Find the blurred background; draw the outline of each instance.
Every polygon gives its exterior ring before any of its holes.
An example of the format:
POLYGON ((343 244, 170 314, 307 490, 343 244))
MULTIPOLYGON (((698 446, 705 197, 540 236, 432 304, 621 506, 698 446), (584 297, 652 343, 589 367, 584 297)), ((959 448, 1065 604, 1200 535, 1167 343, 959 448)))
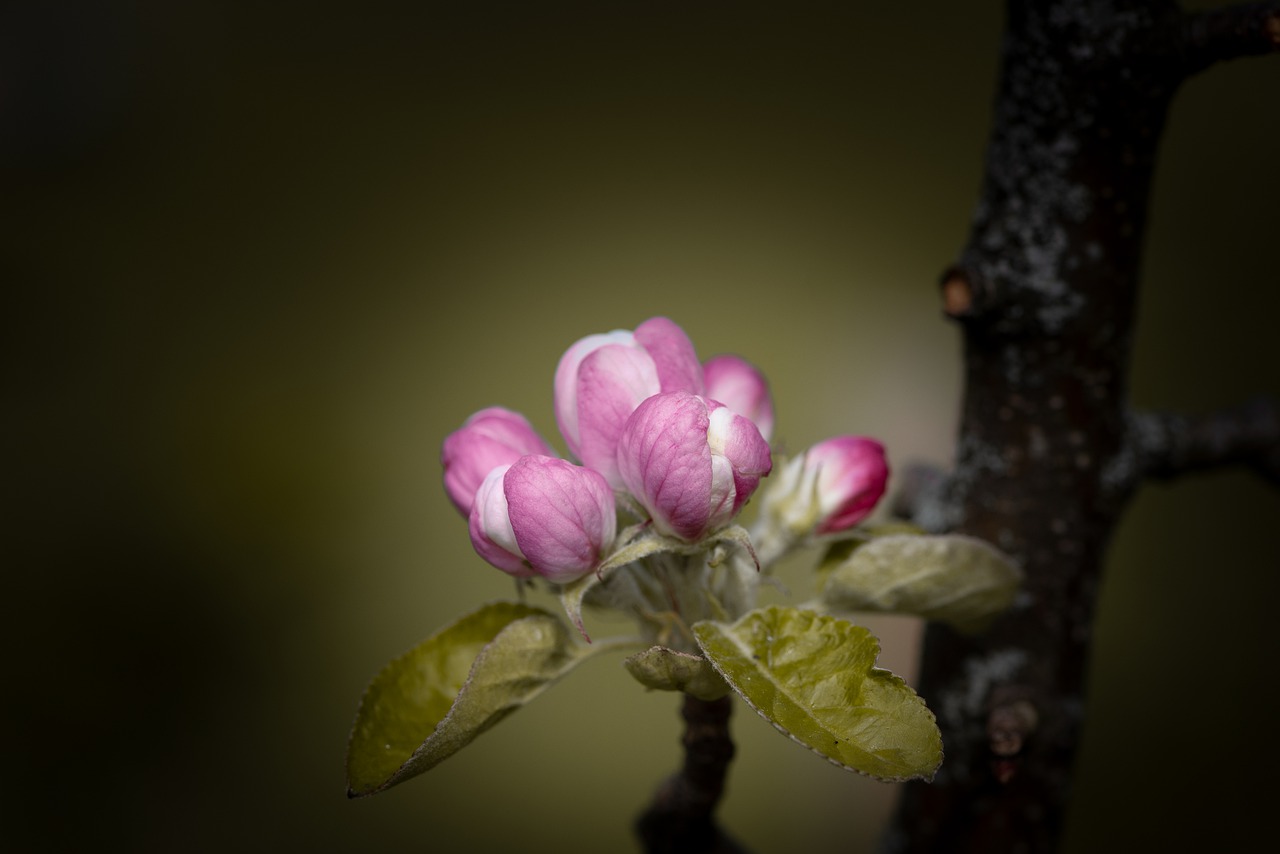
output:
MULTIPOLYGON (((842 431, 882 437, 893 465, 950 461, 959 397, 959 334, 941 315, 936 279, 962 246, 979 183, 1003 18, 1000 3, 678 2, 233 2, 229 0, 48 0, 0 9, 0 279, 5 283, 4 344, 6 741, 0 843, 6 850, 499 850, 632 852, 630 821, 680 759, 677 698, 643 691, 610 655, 596 658, 433 772, 369 800, 346 800, 343 765, 346 737, 365 683, 387 661, 481 602, 513 596, 510 580, 478 559, 440 484, 439 443, 473 411, 497 403, 522 411, 559 448, 550 398, 554 363, 573 340, 666 314, 685 327, 703 357, 737 351, 769 374, 779 414, 775 439, 792 451, 842 431)), ((1066 848, 1094 852, 1203 842, 1220 851, 1269 829, 1277 759, 1273 614, 1280 590, 1280 498, 1246 473, 1226 471, 1144 489, 1121 526, 1099 608, 1089 721, 1066 848)), ((1131 387, 1137 406, 1202 411, 1280 389, 1275 337, 1280 58, 1229 63, 1186 85, 1171 114, 1156 187, 1131 387)), ((869 851, 897 789, 833 768, 739 706, 732 725, 739 749, 720 816, 756 852, 869 851)), ((868 621, 885 642, 881 664, 913 679, 920 625, 902 617, 868 621)), ((789 602, 808 595, 808 555, 783 567, 789 602)))

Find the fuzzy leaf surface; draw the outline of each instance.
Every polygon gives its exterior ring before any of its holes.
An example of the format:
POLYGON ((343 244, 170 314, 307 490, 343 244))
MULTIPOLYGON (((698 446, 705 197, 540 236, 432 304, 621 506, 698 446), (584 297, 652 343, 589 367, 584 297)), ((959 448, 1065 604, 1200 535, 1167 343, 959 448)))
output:
POLYGON ((718 672, 749 705, 781 731, 841 767, 890 782, 932 778, 942 760, 942 740, 933 714, 921 699, 899 676, 874 666, 880 650, 878 641, 867 629, 833 617, 793 608, 773 606, 750 612, 733 624, 703 621, 692 627, 699 646, 718 672))
POLYGON ((490 603, 456 621, 384 667, 365 691, 348 743, 347 762, 348 796, 357 797, 379 792, 430 769, 534 697, 581 660, 564 622, 542 609, 515 603, 490 603))
POLYGON ((856 549, 877 538, 900 535, 905 536, 926 535, 925 531, 912 523, 901 521, 892 521, 871 525, 864 525, 839 535, 833 535, 823 539, 828 543, 823 558, 815 569, 816 589, 820 591, 825 584, 832 570, 851 555, 856 549))
POLYGON ((942 535, 892 535, 873 539, 848 552, 831 551, 822 566, 826 579, 819 598, 823 606, 834 610, 903 613, 949 623, 963 632, 981 631, 994 616, 1011 606, 1023 574, 1009 558, 985 540, 963 535, 942 535))
POLYGON ((715 700, 728 694, 730 689, 724 680, 705 658, 660 646, 653 646, 624 660, 624 665, 634 678, 646 687, 655 690, 679 691, 706 701, 715 700))
POLYGON ((844 556, 833 551, 823 563, 827 575, 819 599, 823 606, 838 611, 870 611, 902 613, 945 622, 964 632, 982 631, 995 616, 1011 606, 1023 578, 1021 571, 1001 550, 983 540, 961 534, 920 535, 895 535, 874 539, 844 556))

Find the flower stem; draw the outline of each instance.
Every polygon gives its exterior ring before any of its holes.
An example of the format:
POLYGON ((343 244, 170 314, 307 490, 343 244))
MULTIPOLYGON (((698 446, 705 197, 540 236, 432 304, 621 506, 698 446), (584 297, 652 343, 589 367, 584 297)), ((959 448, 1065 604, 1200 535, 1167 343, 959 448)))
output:
POLYGON ((666 780, 655 793, 652 803, 636 821, 635 830, 648 854, 745 854, 745 849, 722 831, 712 816, 723 793, 726 774, 734 753, 734 746, 729 734, 728 723, 732 705, 730 696, 707 702, 685 694, 681 712, 686 725, 682 743, 686 755, 681 770, 666 780))

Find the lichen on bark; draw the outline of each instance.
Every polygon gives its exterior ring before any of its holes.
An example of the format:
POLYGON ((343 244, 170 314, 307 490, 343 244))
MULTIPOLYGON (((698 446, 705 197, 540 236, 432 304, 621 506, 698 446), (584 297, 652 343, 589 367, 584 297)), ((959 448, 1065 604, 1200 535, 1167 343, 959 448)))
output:
POLYGON ((917 689, 938 713, 947 757, 934 784, 908 784, 884 843, 886 851, 1054 851, 1062 835, 1076 750, 1086 709, 1085 676, 1104 555, 1124 506, 1144 477, 1243 461, 1275 480, 1279 420, 1271 403, 1200 420, 1130 412, 1126 382, 1149 196, 1161 135, 1172 99, 1186 77, 1219 60, 1277 50, 1280 4, 1271 2, 1189 15, 1168 2, 1042 2, 1009 2, 1000 74, 981 192, 964 250, 942 277, 943 309, 963 327, 965 364, 964 393, 954 469, 943 477, 913 477, 899 508, 930 530, 952 529, 989 540, 1014 557, 1026 573, 1025 589, 1013 609, 981 636, 967 638, 938 623, 927 628, 917 689))

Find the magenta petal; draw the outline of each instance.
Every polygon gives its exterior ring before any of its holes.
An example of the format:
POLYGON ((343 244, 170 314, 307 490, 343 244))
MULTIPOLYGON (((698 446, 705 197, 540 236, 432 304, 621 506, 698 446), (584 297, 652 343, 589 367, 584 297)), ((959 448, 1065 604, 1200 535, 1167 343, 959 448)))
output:
POLYGON ((889 469, 883 444, 871 438, 858 436, 842 436, 830 439, 813 446, 806 454, 806 466, 818 466, 817 490, 823 519, 817 529, 817 533, 831 533, 849 529, 870 515, 886 490, 889 469))
POLYGON ((513 465, 505 477, 504 484, 511 527, 520 550, 540 575, 558 583, 574 580, 594 570, 613 541, 616 530, 616 513, 612 489, 599 473, 563 460, 542 456, 525 456, 513 465))
POLYGON ((711 451, 707 443, 708 416, 706 402, 684 391, 653 396, 641 403, 628 421, 619 442, 617 456, 620 475, 626 487, 649 510, 659 530, 692 541, 706 533, 712 494, 712 470, 711 451))
POLYGON ((640 403, 658 392, 659 383, 652 359, 642 350, 618 344, 608 344, 593 351, 579 364, 577 385, 579 457, 584 464, 600 472, 612 486, 621 487, 616 461, 618 440, 628 419, 640 403))
POLYGON ((703 369, 698 360, 694 346, 682 328, 666 317, 654 317, 642 323, 635 331, 635 339, 648 353, 656 366, 662 392, 684 391, 701 396, 704 392, 703 369))

